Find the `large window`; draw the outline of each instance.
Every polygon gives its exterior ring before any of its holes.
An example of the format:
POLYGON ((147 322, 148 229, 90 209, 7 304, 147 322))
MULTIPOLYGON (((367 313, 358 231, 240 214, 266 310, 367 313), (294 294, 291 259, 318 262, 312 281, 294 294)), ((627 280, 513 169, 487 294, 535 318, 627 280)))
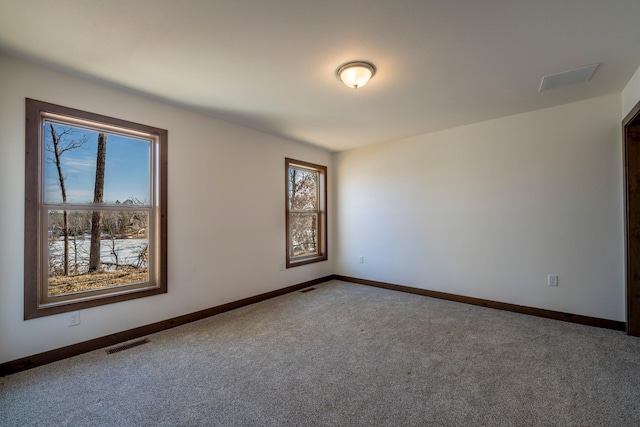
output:
POLYGON ((287 268, 327 260, 327 217, 326 213, 327 195, 327 167, 286 158, 285 162, 286 180, 286 209, 287 249, 286 264, 287 268))
POLYGON ((167 131, 147 126, 38 101, 26 99, 26 182, 25 213, 25 319, 38 317, 167 292, 166 273, 166 253, 167 205, 166 184, 167 162, 167 131))

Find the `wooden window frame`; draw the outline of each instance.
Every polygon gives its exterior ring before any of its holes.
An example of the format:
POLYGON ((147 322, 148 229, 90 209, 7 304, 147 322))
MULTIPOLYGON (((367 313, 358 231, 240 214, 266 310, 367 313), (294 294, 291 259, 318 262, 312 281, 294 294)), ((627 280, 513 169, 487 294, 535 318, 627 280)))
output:
POLYGON ((327 239, 328 234, 327 219, 327 167, 307 162, 297 160, 289 158, 285 158, 285 201, 286 223, 286 269, 309 264, 328 260, 327 239), (289 193, 289 169, 292 167, 298 169, 309 171, 314 171, 318 173, 318 210, 308 211, 318 214, 318 231, 317 254, 295 257, 291 257, 290 215, 297 212, 290 212, 289 193))
MULTIPOLYGON (((24 283, 24 316, 25 320, 166 293, 167 289, 167 162, 168 131, 162 129, 27 98, 26 104, 25 163, 25 210, 24 283), (149 266, 149 281, 141 283, 68 295, 52 301, 51 297, 43 297, 43 289, 47 287, 45 270, 46 252, 43 248, 46 243, 43 215, 47 215, 44 199, 44 123, 53 117, 58 122, 75 126, 80 123, 127 134, 143 134, 148 136, 152 144, 151 193, 150 207, 146 208, 154 218, 150 223, 149 242, 153 247, 153 254, 149 266)), ((114 209, 109 204, 96 206, 104 210, 114 209)), ((73 210, 73 204, 57 204, 62 207, 69 205, 68 209, 73 210)))

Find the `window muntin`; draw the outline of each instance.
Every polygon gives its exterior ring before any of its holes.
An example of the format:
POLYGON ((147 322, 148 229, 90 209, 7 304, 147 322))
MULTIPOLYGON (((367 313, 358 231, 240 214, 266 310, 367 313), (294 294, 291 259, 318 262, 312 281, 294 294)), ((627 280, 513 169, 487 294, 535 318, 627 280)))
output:
POLYGON ((166 292, 166 159, 167 134, 164 130, 28 99, 27 108, 25 230, 25 319, 42 316, 166 292), (102 142, 102 157, 98 148, 102 142))
POLYGON ((326 209, 326 175, 327 167, 290 159, 285 159, 286 177, 286 223, 287 237, 286 260, 287 268, 325 260, 327 256, 326 244, 327 240, 326 209))

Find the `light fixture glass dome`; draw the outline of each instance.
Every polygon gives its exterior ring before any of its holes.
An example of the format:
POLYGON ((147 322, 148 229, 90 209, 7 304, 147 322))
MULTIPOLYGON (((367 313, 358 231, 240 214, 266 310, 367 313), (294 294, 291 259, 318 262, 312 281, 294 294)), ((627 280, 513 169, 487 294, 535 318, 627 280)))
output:
POLYGON ((356 89, 365 85, 376 73, 376 68, 372 63, 361 61, 356 61, 343 64, 337 69, 336 74, 346 86, 356 89))

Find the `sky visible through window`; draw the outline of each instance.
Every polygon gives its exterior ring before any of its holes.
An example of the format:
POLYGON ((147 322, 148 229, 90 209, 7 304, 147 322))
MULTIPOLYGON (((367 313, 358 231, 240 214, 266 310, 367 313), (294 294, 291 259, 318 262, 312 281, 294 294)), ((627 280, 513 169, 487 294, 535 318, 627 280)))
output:
MULTIPOLYGON (((147 140, 111 134, 107 134, 104 197, 104 203, 123 203, 128 200, 145 204, 149 203, 150 185, 150 175, 151 143, 147 140)), ((68 203, 93 203, 96 168, 96 161, 99 132, 70 126, 64 126, 54 123, 53 128, 57 135, 62 135, 59 146, 63 148, 73 144, 77 147, 64 151, 60 156, 68 203)), ((62 203, 62 198, 58 174, 52 150, 53 141, 49 122, 45 122, 45 162, 44 169, 45 191, 45 203, 62 203)))

